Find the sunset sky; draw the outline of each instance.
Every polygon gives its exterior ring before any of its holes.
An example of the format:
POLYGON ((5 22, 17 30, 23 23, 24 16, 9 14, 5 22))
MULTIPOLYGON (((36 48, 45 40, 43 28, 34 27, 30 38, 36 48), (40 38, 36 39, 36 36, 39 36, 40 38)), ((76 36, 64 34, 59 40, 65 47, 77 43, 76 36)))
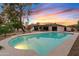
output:
MULTIPOLYGON (((43 23, 56 23, 64 25, 71 25, 76 24, 79 19, 79 4, 77 3, 40 3, 38 4, 33 4, 31 10, 32 8, 32 12, 30 18, 30 23, 38 23, 36 22, 43 23)), ((26 18, 25 19, 26 21, 26 18)))
MULTIPOLYGON (((61 24, 61 25, 73 25, 73 24, 76 24, 79 19, 79 3, 36 3, 36 4, 34 3, 34 4, 32 4, 31 11, 32 11, 31 15, 29 16, 30 23, 37 23, 38 21, 39 23, 57 23, 57 24, 61 24)), ((25 23, 27 21, 27 18, 26 15, 25 16, 23 16, 23 19, 25 23)), ((25 8, 25 12, 24 13, 26 12, 26 9, 29 9, 27 7, 25 8)), ((0 13, 1 11, 4 11, 0 8, 0 13)), ((3 4, 0 4, 0 6, 3 4)), ((27 13, 26 13, 27 14, 27 13)))

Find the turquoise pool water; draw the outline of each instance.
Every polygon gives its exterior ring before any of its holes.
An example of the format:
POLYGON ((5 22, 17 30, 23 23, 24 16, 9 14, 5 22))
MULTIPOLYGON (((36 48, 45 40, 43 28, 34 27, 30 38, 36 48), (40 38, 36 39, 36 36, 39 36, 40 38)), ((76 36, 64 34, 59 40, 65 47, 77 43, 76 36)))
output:
POLYGON ((33 50, 39 54, 37 55, 48 55, 48 54, 51 50, 55 50, 55 48, 56 48, 62 44, 63 44, 63 42, 69 38, 71 34, 67 33, 51 32, 47 33, 45 33, 33 34, 20 36, 12 39, 8 42, 10 46, 11 46, 17 49, 28 50, 33 50))

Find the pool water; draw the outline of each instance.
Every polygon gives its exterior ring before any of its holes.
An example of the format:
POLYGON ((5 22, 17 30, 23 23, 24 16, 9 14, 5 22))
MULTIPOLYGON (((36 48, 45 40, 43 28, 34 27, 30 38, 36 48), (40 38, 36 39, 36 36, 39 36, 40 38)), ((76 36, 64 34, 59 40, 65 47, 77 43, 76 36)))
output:
POLYGON ((39 54, 37 55, 48 55, 49 52, 53 50, 55 50, 55 48, 56 48, 62 44, 63 44, 65 40, 67 40, 70 36, 71 38, 71 34, 67 33, 51 32, 47 33, 45 33, 33 34, 20 36, 12 39, 8 42, 10 46, 11 46, 17 49, 28 50, 33 50, 37 53, 39 54))

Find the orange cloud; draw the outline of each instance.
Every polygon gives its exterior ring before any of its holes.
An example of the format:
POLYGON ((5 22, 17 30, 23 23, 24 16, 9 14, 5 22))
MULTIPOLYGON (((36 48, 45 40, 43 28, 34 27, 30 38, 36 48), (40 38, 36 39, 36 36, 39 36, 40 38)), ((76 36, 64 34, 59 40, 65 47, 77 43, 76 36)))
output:
POLYGON ((56 18, 39 18, 32 22, 35 23, 39 23, 37 22, 42 23, 55 23, 67 26, 68 25, 70 25, 77 24, 77 20, 66 19, 58 18, 54 17, 56 18))

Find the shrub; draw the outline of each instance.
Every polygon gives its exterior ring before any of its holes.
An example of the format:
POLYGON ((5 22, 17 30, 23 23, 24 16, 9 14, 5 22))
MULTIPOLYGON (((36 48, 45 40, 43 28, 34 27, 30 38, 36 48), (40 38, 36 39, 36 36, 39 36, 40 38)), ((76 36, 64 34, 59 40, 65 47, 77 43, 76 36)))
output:
POLYGON ((3 46, 0 46, 0 50, 3 49, 3 46))
POLYGON ((10 31, 9 27, 6 25, 1 25, 0 28, 0 34, 4 34, 6 37, 6 33, 9 33, 10 31))

